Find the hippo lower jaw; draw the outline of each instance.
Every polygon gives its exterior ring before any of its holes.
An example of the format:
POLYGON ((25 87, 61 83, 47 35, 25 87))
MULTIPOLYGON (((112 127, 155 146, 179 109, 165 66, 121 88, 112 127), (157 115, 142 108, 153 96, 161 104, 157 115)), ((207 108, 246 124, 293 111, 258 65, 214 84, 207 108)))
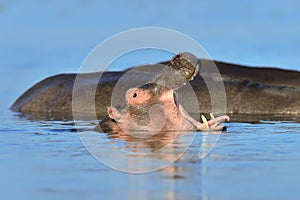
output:
POLYGON ((199 131, 219 131, 226 130, 226 126, 225 128, 221 123, 228 121, 230 121, 230 117, 226 115, 223 115, 215 118, 213 114, 211 112, 210 115, 211 119, 208 121, 204 115, 201 115, 201 119, 203 123, 200 122, 196 120, 191 116, 190 117, 189 113, 180 105, 178 106, 182 116, 193 125, 194 125, 195 129, 199 131))
POLYGON ((211 118, 208 122, 204 115, 201 115, 201 118, 203 122, 203 125, 202 123, 200 128, 199 126, 199 130, 204 131, 219 131, 226 130, 226 127, 220 124, 222 123, 230 120, 229 116, 225 115, 215 118, 211 112, 210 114, 211 118))

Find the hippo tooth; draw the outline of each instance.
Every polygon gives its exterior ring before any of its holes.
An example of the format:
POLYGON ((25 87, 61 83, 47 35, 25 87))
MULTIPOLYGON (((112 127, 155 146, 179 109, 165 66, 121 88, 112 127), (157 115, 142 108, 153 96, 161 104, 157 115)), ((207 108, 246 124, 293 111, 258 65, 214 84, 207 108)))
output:
POLYGON ((201 115, 201 118, 205 126, 205 128, 209 129, 209 125, 207 120, 204 115, 201 115))
POLYGON ((211 113, 210 114, 211 119, 215 119, 214 115, 211 113))

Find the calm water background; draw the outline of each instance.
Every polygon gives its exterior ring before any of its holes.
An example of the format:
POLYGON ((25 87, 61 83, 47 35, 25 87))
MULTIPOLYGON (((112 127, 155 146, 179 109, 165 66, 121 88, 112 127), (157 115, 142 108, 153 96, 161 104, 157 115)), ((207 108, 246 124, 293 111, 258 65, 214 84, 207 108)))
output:
MULTIPOLYGON (((189 35, 201 44, 214 59, 256 66, 276 66, 287 69, 300 70, 300 36, 300 18, 298 1, 244 1, 241 5, 241 1, 167 1, 161 2, 131 1, 123 5, 117 1, 27 1, 17 2, 0 0, 0 98, 0 150, 0 196, 5 199, 114 199, 119 198, 134 199, 251 199, 255 198, 268 199, 299 199, 300 179, 300 125, 292 120, 278 121, 259 124, 228 123, 229 131, 221 136, 218 143, 209 156, 202 160, 198 157, 200 142, 196 139, 186 154, 179 160, 165 170, 137 175, 119 172, 109 168, 100 163, 87 152, 80 140, 78 134, 93 134, 93 124, 85 125, 82 133, 76 133, 71 122, 53 121, 32 121, 8 110, 8 108, 18 96, 36 82, 48 76, 59 73, 76 72, 85 57, 97 44, 113 34, 132 28, 147 26, 158 26, 175 29, 189 35)), ((169 55, 152 54, 125 59, 112 68, 120 70, 128 66, 168 59, 169 55)), ((105 151, 110 144, 104 143, 101 147, 105 151)))

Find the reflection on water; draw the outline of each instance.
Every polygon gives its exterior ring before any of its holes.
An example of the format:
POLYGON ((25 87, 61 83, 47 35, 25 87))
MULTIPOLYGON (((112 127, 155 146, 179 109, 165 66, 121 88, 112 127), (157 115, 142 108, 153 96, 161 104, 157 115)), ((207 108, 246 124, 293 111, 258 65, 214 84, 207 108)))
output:
POLYGON ((81 140, 91 154, 102 163, 114 169, 125 172, 138 173, 155 171, 167 166, 168 166, 181 157, 193 142, 195 138, 196 133, 178 132, 173 131, 167 132, 160 132, 156 134, 150 133, 146 131, 143 132, 139 131, 132 131, 128 134, 121 132, 106 134, 94 132, 79 134, 81 140), (101 147, 105 144, 105 150, 101 147))
POLYGON ((138 153, 145 153, 148 151, 153 152, 157 152, 169 144, 173 145, 174 149, 179 147, 178 142, 178 136, 181 132, 161 132, 154 135, 150 137, 149 136, 147 132, 137 132, 139 133, 134 133, 134 135, 130 134, 126 134, 118 133, 109 134, 108 136, 113 144, 117 146, 125 149, 128 151, 138 153), (122 147, 122 146, 124 140, 126 145, 122 147))

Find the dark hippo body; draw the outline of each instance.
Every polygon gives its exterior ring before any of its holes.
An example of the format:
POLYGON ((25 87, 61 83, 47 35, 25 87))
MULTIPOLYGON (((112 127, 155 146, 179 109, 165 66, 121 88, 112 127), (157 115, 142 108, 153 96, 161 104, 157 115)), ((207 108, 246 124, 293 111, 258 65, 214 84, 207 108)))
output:
MULTIPOLYGON (((296 115, 300 114, 300 72, 276 69, 272 68, 262 68, 248 67, 232 64, 220 62, 215 62, 221 74, 225 86, 227 102, 227 113, 232 114, 289 114, 296 115)), ((11 107, 12 110, 33 116, 41 117, 64 118, 72 118, 72 91, 76 74, 61 74, 46 79, 38 83, 21 95, 11 107)), ((97 116, 102 119, 107 113, 107 107, 111 105, 111 96, 116 83, 124 74, 128 70, 121 72, 104 72, 100 81, 97 73, 85 74, 81 74, 82 88, 82 104, 85 109, 81 110, 78 107, 77 111, 84 117, 88 117, 90 113, 96 110, 97 116), (95 100, 95 106, 86 104, 84 100, 84 96, 90 95, 92 91, 88 88, 97 85, 95 100)), ((198 76, 190 82, 198 98, 201 113, 211 113, 210 97, 205 83, 202 77, 198 76)), ((150 71, 148 75, 148 68, 142 66, 137 68, 135 73, 126 81, 130 82, 134 82, 146 76, 152 76, 150 71)), ((207 66, 215 64, 212 61, 200 60, 202 66, 207 66)), ((201 75, 217 82, 221 80, 214 80, 214 74, 206 73, 201 75)), ((179 89, 184 94, 185 90, 184 87, 179 89)), ((120 94, 119 97, 124 97, 126 91, 125 89, 124 94, 120 94)))

